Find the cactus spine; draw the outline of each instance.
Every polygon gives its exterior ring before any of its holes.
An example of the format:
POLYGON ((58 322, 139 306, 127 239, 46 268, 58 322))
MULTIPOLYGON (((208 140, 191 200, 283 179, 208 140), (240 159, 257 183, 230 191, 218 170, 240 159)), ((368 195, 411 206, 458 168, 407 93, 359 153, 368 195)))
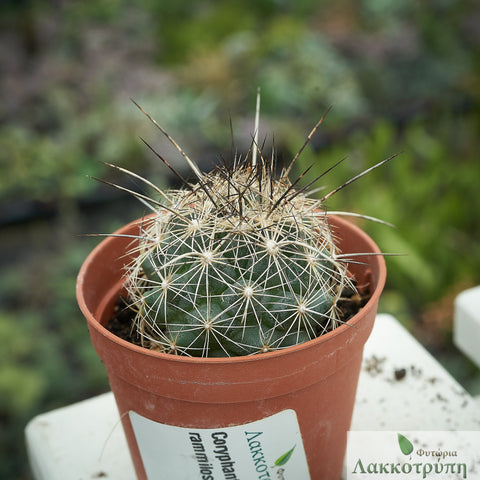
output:
POLYGON ((295 187, 298 181, 290 182, 288 175, 292 165, 323 119, 313 129, 302 148, 289 166, 276 175, 275 155, 265 158, 255 139, 251 150, 243 159, 236 156, 231 166, 223 165, 204 175, 168 134, 149 115, 144 112, 182 154, 196 175, 196 182, 185 182, 185 188, 163 192, 142 177, 125 170, 121 170, 141 180, 161 194, 161 202, 130 191, 153 210, 153 214, 141 220, 138 243, 130 253, 134 259, 126 268, 126 288, 136 315, 136 325, 145 347, 171 354, 208 357, 249 355, 282 349, 313 339, 340 325, 337 302, 346 286, 353 288, 347 269, 347 260, 338 250, 323 201, 311 199, 295 187))

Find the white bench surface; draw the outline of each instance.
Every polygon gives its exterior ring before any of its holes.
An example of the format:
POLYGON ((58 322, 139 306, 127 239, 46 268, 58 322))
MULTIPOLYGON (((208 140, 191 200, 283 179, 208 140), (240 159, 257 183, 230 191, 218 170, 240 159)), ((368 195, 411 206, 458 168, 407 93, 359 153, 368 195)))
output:
MULTIPOLYGON (((390 315, 381 314, 377 316, 372 334, 365 346, 363 364, 359 382, 351 430, 404 430, 480 430, 480 406, 420 344, 390 315)), ((110 392, 82 402, 39 415, 30 421, 25 430, 26 442, 30 464, 35 480, 85 480, 100 479, 133 480, 135 475, 113 396, 110 392)))
POLYGON ((456 346, 472 360, 476 365, 480 367, 480 285, 462 292, 455 298, 454 331, 454 335, 453 339, 456 346))

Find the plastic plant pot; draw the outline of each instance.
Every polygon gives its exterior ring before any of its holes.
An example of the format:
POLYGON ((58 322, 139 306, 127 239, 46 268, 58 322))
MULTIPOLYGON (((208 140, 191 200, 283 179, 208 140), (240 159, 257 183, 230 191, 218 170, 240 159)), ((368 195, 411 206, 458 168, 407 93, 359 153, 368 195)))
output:
MULTIPOLYGON (((105 366, 110 384, 115 397, 138 478, 151 480, 158 478, 193 479, 278 478, 325 480, 340 479, 345 451, 347 435, 351 420, 364 345, 372 330, 379 300, 386 278, 385 262, 378 247, 368 235, 348 221, 330 215, 329 219, 343 253, 368 253, 349 265, 349 270, 360 284, 369 284, 371 297, 366 305, 345 324, 313 340, 281 350, 251 356, 220 358, 196 358, 159 353, 132 344, 117 337, 105 328, 123 286, 124 265, 129 262, 125 253, 131 249, 133 240, 128 237, 108 237, 95 248, 83 264, 77 280, 77 297, 79 305, 86 318, 94 347, 105 366)), ((136 235, 142 222, 137 220, 120 229, 117 234, 136 235)))

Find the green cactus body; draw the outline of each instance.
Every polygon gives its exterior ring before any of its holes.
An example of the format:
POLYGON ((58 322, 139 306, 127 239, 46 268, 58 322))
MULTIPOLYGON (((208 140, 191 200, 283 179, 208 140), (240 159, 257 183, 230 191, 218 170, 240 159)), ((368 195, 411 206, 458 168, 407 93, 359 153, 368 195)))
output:
POLYGON ((203 357, 247 355, 281 349, 315 338, 339 325, 336 303, 345 285, 350 284, 345 262, 340 261, 326 213, 319 201, 310 199, 293 189, 285 173, 274 179, 272 166, 263 160, 257 164, 246 161, 236 163, 233 168, 222 167, 199 178, 199 183, 167 194, 169 205, 157 207, 154 215, 143 221, 134 260, 126 269, 127 289, 137 313, 136 323, 146 347, 169 353, 203 357))

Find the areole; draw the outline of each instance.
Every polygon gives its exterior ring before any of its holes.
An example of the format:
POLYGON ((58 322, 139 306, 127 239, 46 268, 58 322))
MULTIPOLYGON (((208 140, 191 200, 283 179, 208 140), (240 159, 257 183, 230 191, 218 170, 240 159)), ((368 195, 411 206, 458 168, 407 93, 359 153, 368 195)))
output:
MULTIPOLYGON (((281 437, 281 426, 270 425, 277 414, 296 424, 308 467, 305 477, 316 480, 340 478, 346 443, 346 433, 350 424, 364 344, 372 329, 380 295, 384 286, 386 274, 385 261, 373 240, 361 230, 346 220, 331 215, 329 219, 339 241, 339 248, 346 253, 367 253, 359 262, 351 263, 350 270, 360 284, 370 284, 371 297, 367 305, 346 324, 313 340, 281 350, 247 357, 212 358, 196 358, 170 355, 152 351, 131 344, 110 333, 104 326, 113 312, 114 305, 123 286, 123 269, 128 260, 125 255, 132 245, 132 235, 138 232, 141 221, 132 222, 115 233, 127 236, 106 238, 92 252, 82 266, 77 283, 77 300, 86 318, 94 347, 105 365, 112 390, 118 406, 137 474, 139 479, 164 478, 154 475, 146 453, 138 448, 145 443, 137 437, 131 422, 137 418, 164 426, 170 438, 156 438, 158 451, 175 436, 189 433, 223 429, 234 438, 238 433, 227 429, 263 421, 281 437)), ((283 462, 284 478, 303 479, 291 470, 300 454, 300 446, 290 453, 274 459, 267 466, 283 462)), ((212 468, 211 479, 216 468, 221 472, 221 462, 212 454, 202 468, 212 468)), ((243 468, 240 456, 235 460, 233 450, 229 453, 237 468, 243 468)), ((192 468, 199 468, 199 457, 191 454, 192 468)), ((186 473, 181 478, 197 478, 186 473)), ((184 469, 190 468, 185 460, 184 469)), ((247 438, 244 448, 248 451, 247 438)))

